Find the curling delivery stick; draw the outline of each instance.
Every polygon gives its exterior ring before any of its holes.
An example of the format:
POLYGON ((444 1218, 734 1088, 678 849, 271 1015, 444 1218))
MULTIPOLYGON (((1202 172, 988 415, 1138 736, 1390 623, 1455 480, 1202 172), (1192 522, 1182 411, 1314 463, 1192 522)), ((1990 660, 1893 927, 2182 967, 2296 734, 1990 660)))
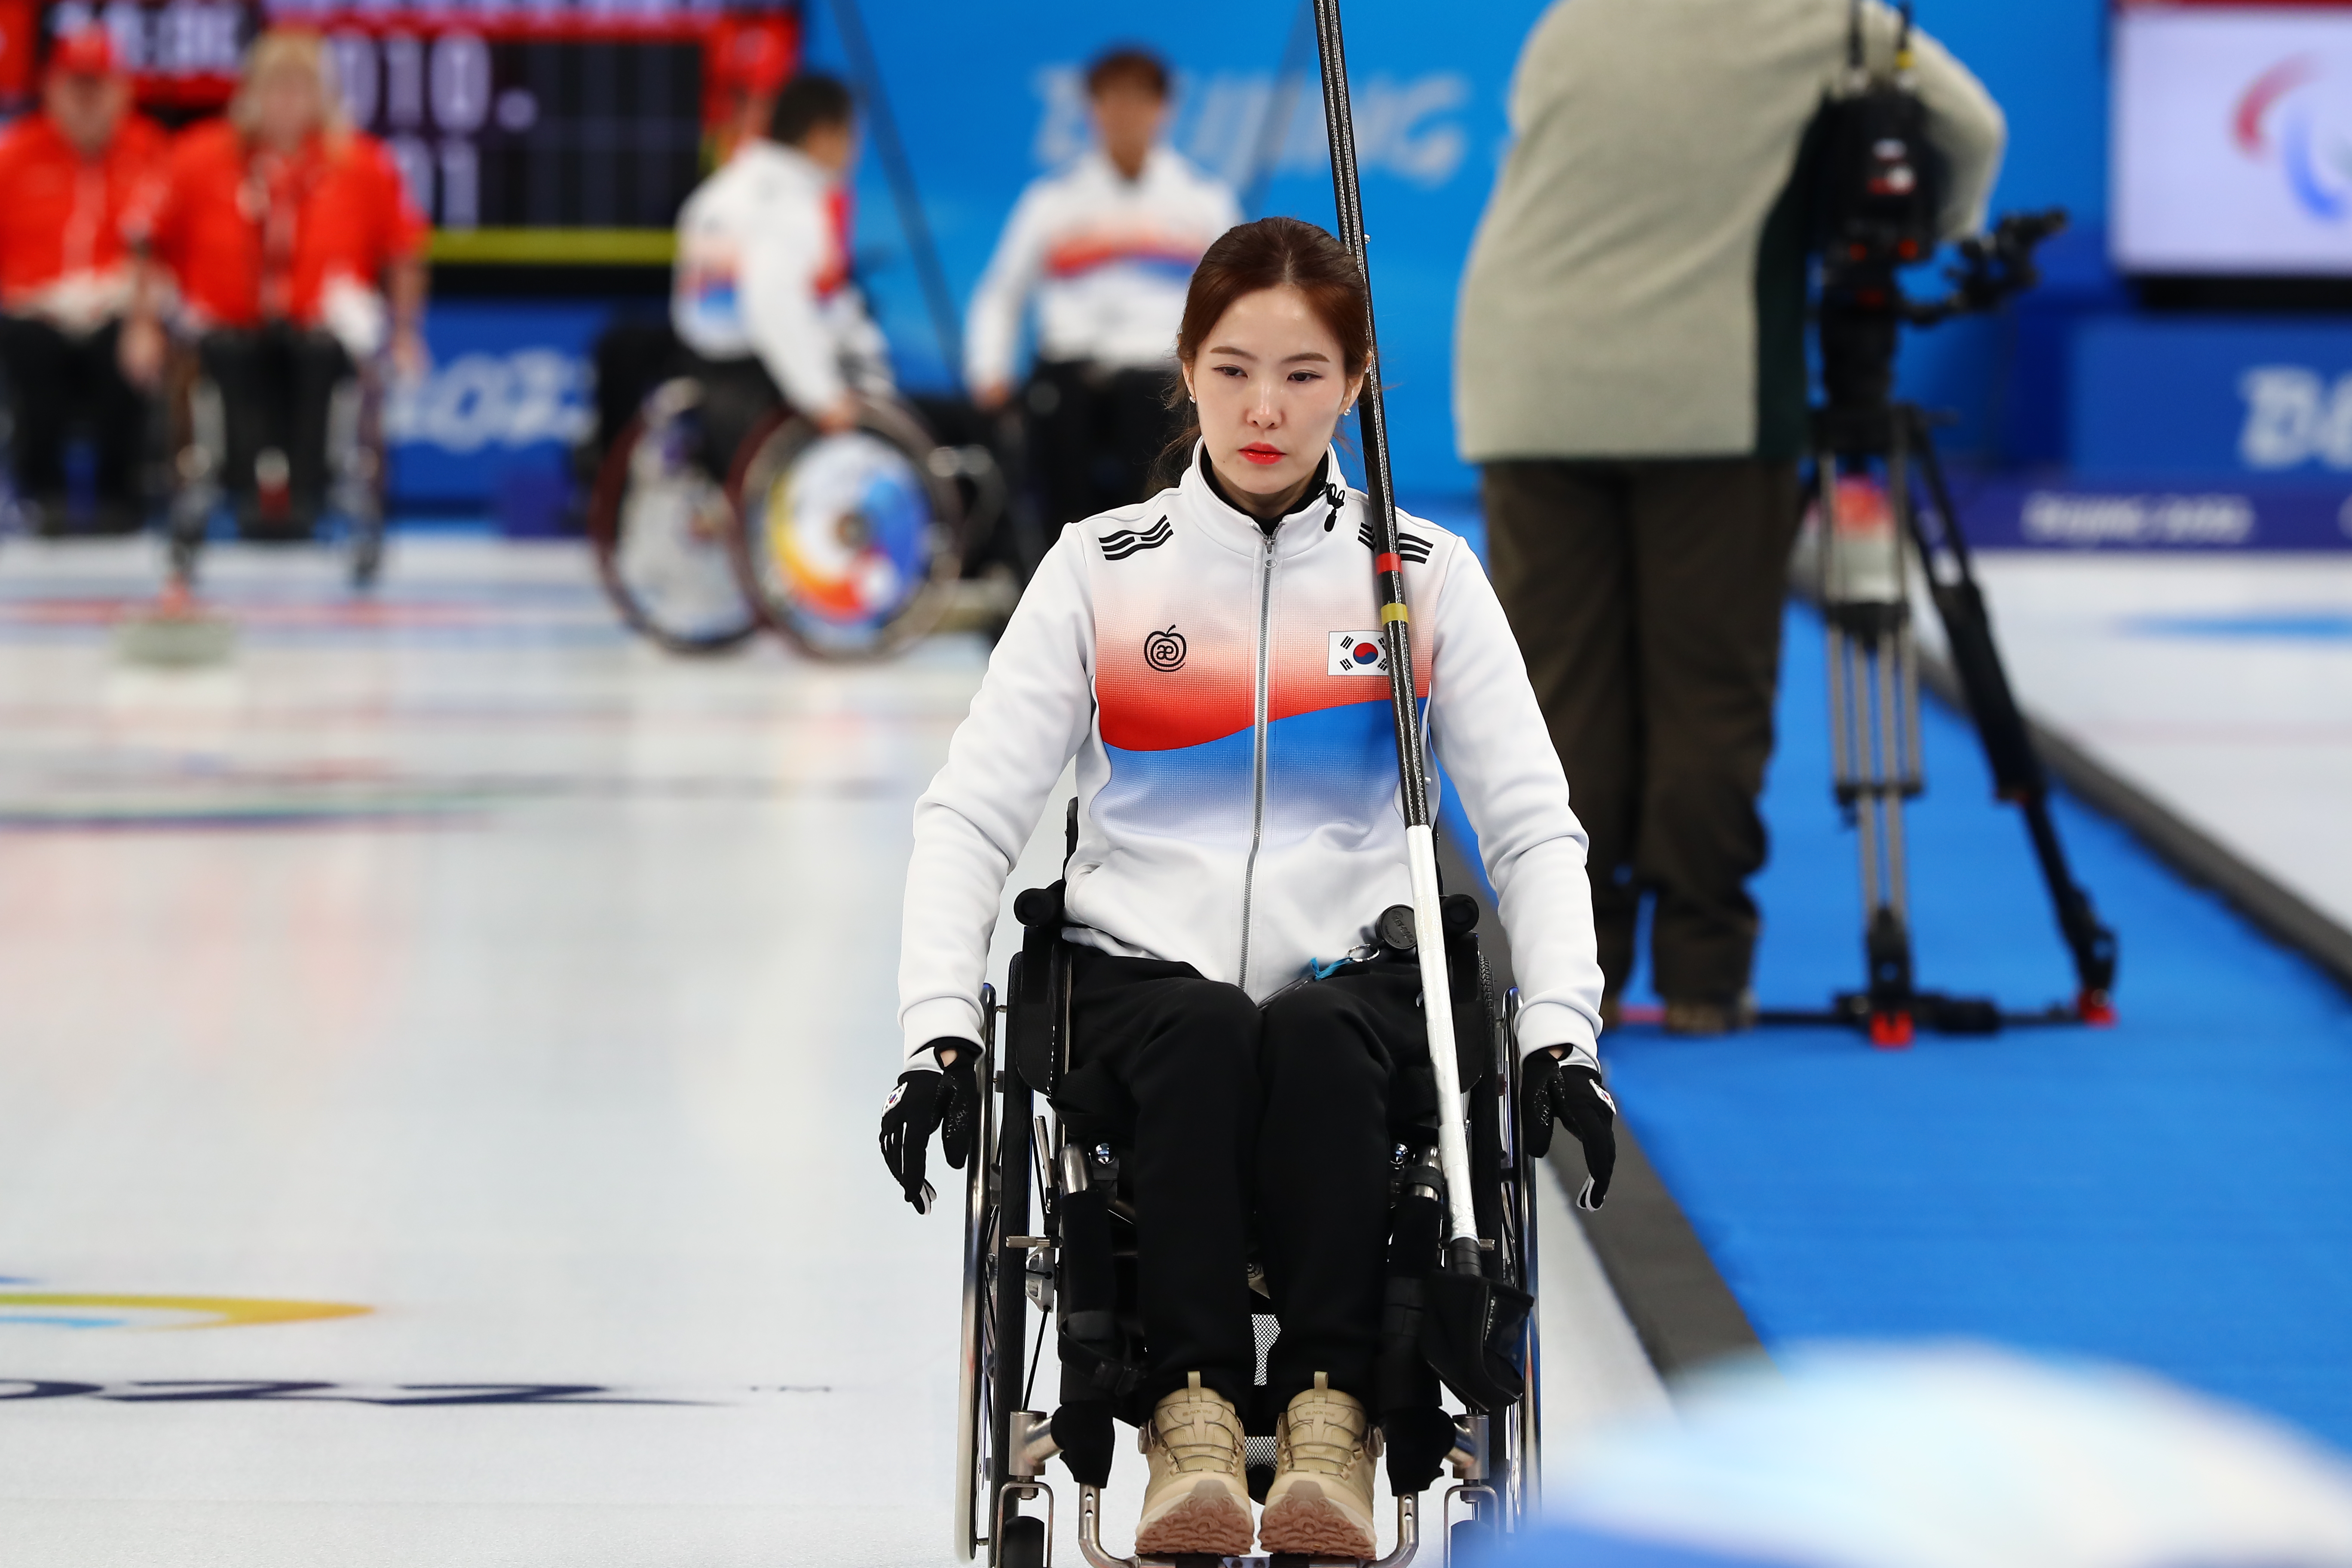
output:
POLYGON ((1449 1252, 1459 1258, 1464 1242, 1475 1265, 1476 1233, 1432 825, 1425 739, 1418 721, 1412 647, 1398 520, 1390 470, 1388 438, 1369 281, 1370 268, 1338 0, 1313 0, 1339 237, 1365 274, 1368 342, 1373 348, 1360 403, 1367 489, 1377 534, 1375 568, 1381 618, 1381 636, 1388 663, 1424 1015, 1439 1104, 1439 1156, 1447 1191, 1449 1252))

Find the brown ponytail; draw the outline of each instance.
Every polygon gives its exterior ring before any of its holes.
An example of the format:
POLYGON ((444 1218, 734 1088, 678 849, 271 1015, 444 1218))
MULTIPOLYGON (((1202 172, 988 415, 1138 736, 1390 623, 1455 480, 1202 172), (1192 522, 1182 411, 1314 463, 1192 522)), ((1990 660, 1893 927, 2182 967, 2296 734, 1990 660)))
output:
MULTIPOLYGON (((1212 331, 1234 303, 1250 293, 1286 286, 1297 289, 1341 348, 1345 374, 1351 379, 1366 372, 1370 352, 1367 295, 1362 272, 1339 239, 1315 225, 1287 216, 1271 216, 1231 228, 1209 247, 1192 275, 1176 342, 1176 356, 1187 372, 1193 366, 1212 331)), ((1170 478, 1180 472, 1201 432, 1195 417, 1161 454, 1154 468, 1170 478)), ((1173 380, 1170 395, 1171 408, 1186 396, 1181 376, 1173 380)))

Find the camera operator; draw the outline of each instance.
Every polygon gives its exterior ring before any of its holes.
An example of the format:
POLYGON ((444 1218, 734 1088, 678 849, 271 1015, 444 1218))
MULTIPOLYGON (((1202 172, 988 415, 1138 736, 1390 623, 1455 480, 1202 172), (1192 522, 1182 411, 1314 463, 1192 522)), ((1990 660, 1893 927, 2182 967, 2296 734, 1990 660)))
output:
MULTIPOLYGON (((1641 898, 1654 894, 1653 975, 1670 1032, 1715 1035, 1752 1022, 1751 963, 1759 919, 1744 882, 1765 860, 1766 835, 1755 805, 1770 751, 1786 559, 1799 520, 1797 468, 1808 426, 1804 331, 1815 121, 1827 97, 1852 89, 1848 41, 1856 26, 1871 70, 1892 69, 1902 21, 1874 0, 1559 0, 1538 23, 1518 60, 1508 109, 1515 139, 1475 241, 1461 300, 1454 401, 1464 458, 1481 465, 1493 572, 1591 842, 1591 872, 1610 1006, 1630 980, 1641 898)), ((1979 226, 2005 136, 2000 112, 1976 79, 1931 38, 1911 32, 1908 68, 1944 177, 1939 227, 1949 237, 1979 226)))

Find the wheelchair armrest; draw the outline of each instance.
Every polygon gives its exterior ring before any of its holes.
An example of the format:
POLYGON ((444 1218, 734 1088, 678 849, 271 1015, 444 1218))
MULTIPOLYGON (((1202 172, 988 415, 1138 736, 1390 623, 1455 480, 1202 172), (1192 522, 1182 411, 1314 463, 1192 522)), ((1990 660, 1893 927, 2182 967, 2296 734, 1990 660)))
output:
POLYGON ((1032 930, 1058 930, 1066 923, 1064 907, 1064 882, 1057 881, 1048 886, 1028 889, 1016 896, 1013 905, 1014 916, 1024 926, 1032 930))

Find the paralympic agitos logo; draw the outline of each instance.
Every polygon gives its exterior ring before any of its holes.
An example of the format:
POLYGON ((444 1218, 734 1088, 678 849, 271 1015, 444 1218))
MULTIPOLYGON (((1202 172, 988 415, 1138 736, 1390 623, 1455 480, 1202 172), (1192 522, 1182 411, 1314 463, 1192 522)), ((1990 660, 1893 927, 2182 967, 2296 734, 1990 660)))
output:
POLYGON ((2231 116, 2231 139, 2241 153, 2252 160, 2276 163, 2295 203, 2311 216, 2328 223, 2341 222, 2352 209, 2352 119, 2342 93, 2329 91, 2329 74, 2314 56, 2297 54, 2263 71, 2242 91, 2231 116))

